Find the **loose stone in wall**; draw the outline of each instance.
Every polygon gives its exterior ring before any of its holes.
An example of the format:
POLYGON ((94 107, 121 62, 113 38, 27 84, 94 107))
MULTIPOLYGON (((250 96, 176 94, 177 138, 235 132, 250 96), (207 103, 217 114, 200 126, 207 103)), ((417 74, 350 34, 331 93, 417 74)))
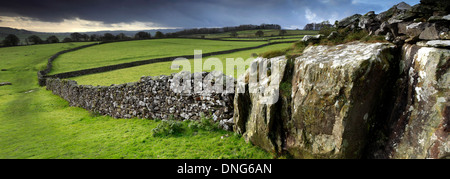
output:
MULTIPOLYGON (((109 115, 116 118, 131 118, 168 119, 191 120, 199 120, 202 115, 213 117, 214 120, 220 123, 223 128, 230 130, 232 129, 232 124, 230 120, 233 116, 233 99, 234 93, 228 93, 223 85, 224 90, 220 93, 216 93, 205 84, 201 85, 195 84, 194 76, 202 80, 213 78, 219 78, 229 83, 234 83, 234 78, 222 74, 217 72, 209 73, 197 73, 192 75, 185 72, 168 76, 146 77, 142 77, 139 82, 108 86, 95 86, 78 85, 77 82, 71 80, 51 79, 46 79, 47 89, 67 100, 71 106, 81 107, 90 111, 99 113, 105 115, 109 115), (195 92, 194 88, 182 87, 182 89, 174 89, 173 85, 174 80, 181 80, 181 76, 185 77, 188 76, 190 87, 204 88, 198 92, 195 92)), ((218 89, 220 85, 208 85, 218 89)))

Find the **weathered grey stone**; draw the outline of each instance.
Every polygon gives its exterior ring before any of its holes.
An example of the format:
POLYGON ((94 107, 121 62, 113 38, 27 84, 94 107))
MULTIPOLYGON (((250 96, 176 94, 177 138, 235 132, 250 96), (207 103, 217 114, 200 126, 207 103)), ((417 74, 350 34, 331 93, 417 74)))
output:
POLYGON ((450 13, 449 15, 443 16, 431 16, 428 20, 428 22, 432 22, 443 21, 450 21, 450 13))
POLYGON ((247 69, 246 73, 238 78, 238 84, 234 100, 234 131, 242 135, 247 142, 250 142, 268 151, 274 152, 281 151, 281 145, 280 132, 276 127, 281 120, 279 115, 277 115, 278 109, 278 103, 280 84, 276 79, 282 79, 284 76, 286 61, 285 57, 278 57, 270 59, 257 58, 252 64, 255 67, 247 69), (279 70, 271 71, 270 75, 259 74, 258 69, 279 64, 279 70), (258 79, 261 83, 252 84, 252 79, 258 79), (269 100, 271 103, 267 104, 269 100))
POLYGON ((13 84, 9 82, 2 82, 1 81, 0 86, 11 85, 13 84))
POLYGON ((403 20, 392 18, 387 21, 389 25, 390 24, 395 24, 403 22, 403 20))
POLYGON ((398 28, 398 34, 403 34, 403 35, 407 34, 407 26, 408 26, 412 23, 408 22, 405 22, 397 24, 398 28))
POLYGON ((450 31, 445 32, 444 30, 444 32, 440 32, 439 34, 439 38, 442 40, 450 40, 450 31))
POLYGON ((233 120, 234 122, 233 118, 229 118, 231 119, 226 120, 228 119, 224 119, 219 122, 219 127, 223 129, 228 131, 232 131, 233 129, 234 124, 233 120))
POLYGON ((320 40, 321 36, 322 35, 305 35, 302 39, 301 41, 306 42, 311 42, 320 40))
POLYGON ((393 37, 392 33, 388 32, 385 37, 385 40, 389 41, 393 41, 394 39, 394 35, 393 37))
POLYGON ((358 25, 361 29, 367 30, 368 32, 373 33, 378 29, 379 29, 381 23, 376 19, 376 16, 374 12, 375 11, 371 11, 366 14, 360 17, 358 25))
POLYGON ((420 39, 427 40, 439 40, 439 29, 438 31, 435 24, 434 24, 429 25, 431 26, 425 27, 424 31, 422 31, 419 37, 420 39))
POLYGON ((436 47, 440 48, 438 47, 450 48, 450 40, 435 40, 431 41, 428 41, 426 44, 427 46, 432 47, 436 47))
MULTIPOLYGON (((242 135, 246 140, 268 151, 275 152, 287 151, 295 157, 302 158, 357 158, 361 156, 361 151, 364 146, 369 128, 360 128, 360 126, 371 126, 375 111, 379 104, 379 98, 388 81, 386 78, 391 69, 392 54, 393 45, 380 43, 368 44, 355 42, 353 43, 335 46, 310 46, 304 52, 292 65, 293 70, 288 70, 290 65, 285 60, 279 61, 287 64, 278 74, 284 79, 291 79, 292 90, 288 95, 280 94, 280 101, 272 105, 262 103, 262 95, 249 93, 248 81, 252 75, 257 75, 248 71, 237 80, 244 82, 237 90, 246 89, 246 93, 236 93, 234 103, 234 131, 242 135)), ((278 59, 258 59, 257 63, 274 62, 278 59)))
POLYGON ((450 21, 450 14, 447 15, 442 17, 442 19, 449 21, 450 21))
POLYGON ((337 37, 339 35, 337 31, 332 31, 334 32, 331 32, 327 38, 328 39, 333 39, 337 37))
MULTIPOLYGON (((191 78, 191 73, 182 72, 179 74, 174 74, 170 76, 146 77, 142 77, 139 82, 108 86, 109 87, 97 87, 78 85, 75 81, 47 78, 47 89, 67 100, 71 106, 76 106, 84 108, 88 110, 97 112, 117 118, 131 118, 135 117, 142 118, 154 118, 167 119, 172 116, 176 118, 195 120, 199 119, 200 112, 206 114, 215 113, 217 121, 232 116, 233 94, 211 93, 200 101, 200 105, 198 105, 199 101, 191 100, 194 98, 200 98, 206 94, 194 93, 193 89, 189 88, 185 86, 176 92, 187 92, 185 93, 175 93, 172 83, 176 77, 183 76, 191 78), (226 112, 222 112, 224 108, 231 108, 226 112)), ((199 73, 202 82, 209 73, 199 73)), ((193 86, 194 80, 188 80, 189 86, 193 86)), ((212 72, 216 76, 222 73, 212 72)), ((229 81, 234 81, 234 78, 229 81)))
POLYGON ((386 22, 382 22, 379 29, 375 31, 374 35, 386 35, 389 30, 388 25, 388 23, 386 22))
POLYGON ((391 52, 393 45, 380 43, 368 44, 356 42, 337 46, 316 46, 308 47, 301 56, 295 60, 294 75, 292 82, 292 118, 284 124, 284 130, 286 134, 286 149, 293 155, 300 158, 359 158, 369 129, 361 126, 370 126, 374 114, 374 110, 378 105, 377 100, 387 80, 386 77, 390 68, 390 63, 393 59, 391 52))
POLYGON ((420 36, 420 35, 423 31, 427 25, 427 23, 419 22, 417 23, 412 23, 407 26, 406 27, 406 34, 411 37, 416 37, 420 36))
POLYGON ((397 3, 396 8, 399 10, 408 10, 412 7, 410 5, 404 2, 402 2, 398 4, 397 3))
POLYGON ((403 56, 401 68, 406 77, 403 81, 406 83, 402 87, 406 91, 405 96, 401 97, 399 101, 405 101, 404 112, 399 112, 399 116, 395 116, 396 122, 392 127, 394 130, 391 135, 389 144, 392 150, 389 156, 392 158, 441 158, 447 156, 450 152, 450 140, 449 136, 450 128, 449 124, 450 112, 450 50, 437 48, 425 47, 418 47, 414 45, 405 45, 402 52, 403 56))
POLYGON ((339 27, 343 28, 353 26, 351 25, 358 26, 359 20, 362 15, 358 14, 353 14, 355 15, 350 16, 339 21, 338 26, 339 27))
POLYGON ((411 7, 409 4, 402 2, 396 5, 395 5, 387 11, 381 13, 376 17, 381 21, 388 21, 389 23, 390 24, 399 23, 412 18, 417 14, 410 12, 411 7))

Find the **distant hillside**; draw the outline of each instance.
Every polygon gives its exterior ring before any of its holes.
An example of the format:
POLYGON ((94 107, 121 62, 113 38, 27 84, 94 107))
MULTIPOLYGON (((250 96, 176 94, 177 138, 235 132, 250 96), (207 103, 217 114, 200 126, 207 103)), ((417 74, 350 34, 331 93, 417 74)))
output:
MULTIPOLYGON (((52 33, 38 32, 21 29, 18 29, 6 27, 0 27, 0 41, 2 41, 7 35, 12 34, 16 35, 20 40, 20 44, 22 45, 26 45, 26 40, 29 36, 34 35, 38 35, 41 39, 45 40, 50 36, 54 35, 59 38, 60 42, 61 41, 65 38, 70 36, 71 33, 52 33)), ((84 34, 93 35, 91 34, 103 35, 106 33, 110 33, 114 35, 119 35, 117 34, 123 33, 127 36, 132 37, 137 33, 141 31, 97 31, 95 32, 80 32, 78 33, 84 34)), ((181 30, 183 29, 157 29, 155 30, 140 30, 146 32, 147 32, 153 35, 155 35, 156 31, 160 31, 164 33, 171 33, 176 32, 181 30)))
POLYGON ((22 45, 26 45, 26 38, 27 38, 32 35, 36 35, 40 37, 40 38, 44 40, 48 38, 50 36, 54 35, 57 37, 62 41, 65 37, 69 37, 70 35, 70 33, 47 33, 31 31, 22 29, 18 29, 6 27, 0 27, 0 41, 2 41, 7 35, 12 34, 16 35, 20 40, 20 44, 22 45))
POLYGON ((159 31, 165 34, 166 33, 171 33, 176 32, 181 30, 183 29, 156 29, 154 30, 148 30, 130 31, 105 31, 87 32, 79 32, 79 33, 91 35, 94 34, 99 35, 103 35, 106 33, 110 33, 114 35, 119 35, 117 34, 123 33, 127 36, 132 37, 134 37, 135 34, 142 31, 150 33, 152 36, 155 35, 156 32, 159 31))
POLYGON ((34 32, 22 29, 17 29, 6 27, 0 27, 0 36, 5 36, 9 34, 33 34, 34 32))

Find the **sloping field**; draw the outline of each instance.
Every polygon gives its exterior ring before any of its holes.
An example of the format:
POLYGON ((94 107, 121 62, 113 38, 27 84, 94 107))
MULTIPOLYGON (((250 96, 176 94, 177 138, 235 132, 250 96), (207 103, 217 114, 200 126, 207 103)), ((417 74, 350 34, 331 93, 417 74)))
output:
POLYGON ((72 71, 85 69, 117 64, 150 59, 166 57, 188 55, 193 55, 194 50, 202 50, 203 53, 214 52, 261 45, 267 42, 244 42, 222 41, 195 39, 156 39, 154 40, 142 40, 136 41, 118 42, 99 45, 64 54, 60 56, 54 61, 52 70, 50 74, 53 74, 72 71))
MULTIPOLYGON (((81 76, 72 78, 71 79, 76 81, 80 84, 87 85, 97 85, 108 86, 112 84, 121 84, 129 82, 134 82, 139 80, 143 76, 150 76, 169 75, 173 73, 179 72, 180 70, 175 71, 171 70, 172 61, 166 62, 156 63, 123 69, 107 72, 81 76)), ((249 62, 253 59, 252 54, 258 54, 269 51, 275 50, 286 49, 293 44, 287 43, 285 44, 279 44, 266 46, 261 48, 243 51, 227 54, 208 57, 203 58, 203 62, 204 61, 210 58, 218 58, 222 63, 224 68, 226 68, 226 58, 242 58, 245 60, 252 58, 246 62, 249 62)), ((226 74, 236 77, 238 76, 237 72, 234 72, 234 74, 226 74)), ((193 59, 190 59, 192 70, 194 66, 193 59)), ((239 65, 249 65, 245 63, 239 65)), ((222 71, 227 71, 220 69, 216 69, 222 71)))
POLYGON ((0 71, 0 82, 9 81, 12 85, 0 86, 0 159, 9 158, 138 158, 272 158, 272 155, 246 143, 243 139, 230 132, 222 131, 201 131, 196 132, 188 131, 175 136, 159 137, 152 136, 152 131, 160 122, 144 119, 120 119, 92 114, 81 108, 69 107, 68 102, 46 90, 38 86, 36 73, 46 67, 47 59, 57 52, 89 43, 62 43, 54 44, 0 48, 0 69, 6 69, 6 71, 0 71))
POLYGON ((250 41, 266 41, 270 40, 270 42, 273 42, 278 40, 291 41, 300 40, 306 35, 291 35, 289 36, 284 36, 266 37, 262 37, 246 38, 242 37, 238 38, 230 38, 232 37, 221 38, 221 40, 232 40, 241 41, 245 40, 250 41))
MULTIPOLYGON (((206 34, 198 34, 188 35, 185 37, 198 38, 202 38, 200 37, 209 38, 230 38, 231 36, 231 32, 224 32, 226 33, 206 34)), ((294 30, 286 30, 286 36, 299 35, 314 35, 318 33, 318 31, 314 31, 294 30)), ((242 31, 237 31, 238 36, 236 37, 243 38, 256 38, 255 33, 259 30, 246 30, 242 31)), ((279 36, 280 32, 280 30, 270 29, 261 29, 263 30, 260 30, 264 32, 264 37, 270 37, 279 36)))

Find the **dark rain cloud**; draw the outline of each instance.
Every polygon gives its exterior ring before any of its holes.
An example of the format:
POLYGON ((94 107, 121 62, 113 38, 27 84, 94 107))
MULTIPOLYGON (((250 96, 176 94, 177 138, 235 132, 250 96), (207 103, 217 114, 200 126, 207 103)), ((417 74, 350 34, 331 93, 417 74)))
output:
MULTIPOLYGON (((21 16, 34 18, 41 21, 54 22, 59 22, 65 19, 78 18, 88 20, 101 21, 107 24, 111 23, 130 22, 136 21, 147 22, 152 22, 159 26, 172 27, 216 27, 246 24, 277 23, 284 27, 295 26, 302 26, 310 21, 304 17, 307 9, 315 15, 319 19, 342 18, 357 13, 365 13, 371 10, 379 11, 386 10, 386 5, 381 5, 368 0, 266 0, 152 0, 63 0, 15 0, 3 2, 0 8, 0 15, 9 16, 21 16)), ((385 0, 381 0, 385 4, 389 2, 385 0)), ((392 5, 399 2, 390 2, 392 5)))

